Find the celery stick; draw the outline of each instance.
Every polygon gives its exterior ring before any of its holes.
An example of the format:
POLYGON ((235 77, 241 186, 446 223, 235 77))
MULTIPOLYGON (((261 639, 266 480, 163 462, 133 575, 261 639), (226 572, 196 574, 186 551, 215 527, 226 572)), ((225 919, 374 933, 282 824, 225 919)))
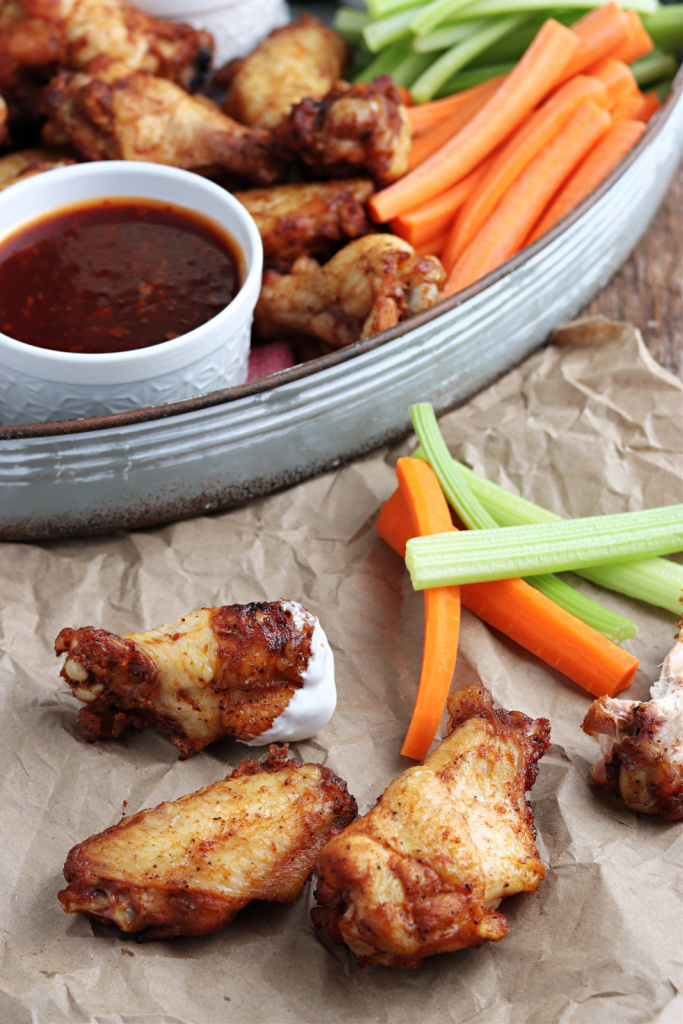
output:
MULTIPOLYGON (((677 562, 661 558, 647 558, 623 564, 608 565, 575 570, 576 574, 597 585, 670 611, 677 615, 682 614, 680 601, 683 594, 683 566, 677 562)), ((462 463, 453 460, 477 497, 500 527, 556 521, 561 521, 562 517, 515 494, 475 472, 462 463)), ((426 453, 419 448, 413 456, 427 459, 426 453)))
POLYGON ((495 65, 483 65, 479 67, 471 67, 466 70, 455 75, 447 81, 435 95, 435 98, 441 98, 459 92, 508 72, 514 67, 514 63, 509 62, 495 65))
POLYGON ((434 59, 434 54, 427 54, 410 52, 406 56, 395 68, 392 74, 395 81, 406 88, 410 88, 414 82, 426 69, 431 64, 434 59))
POLYGON ((414 0, 366 0, 366 5, 369 13, 373 19, 378 19, 387 15, 390 15, 411 6, 414 6, 414 0))
POLYGON ((662 50, 673 51, 683 49, 683 3, 662 5, 654 14, 643 14, 641 19, 646 30, 657 47, 662 50))
POLYGON ((638 85, 642 88, 674 76, 678 68, 678 62, 673 54, 667 54, 660 51, 654 51, 630 65, 638 85))
POLYGON ((452 15, 471 4, 471 0, 432 0, 428 4, 423 4, 419 12, 411 22, 411 31, 418 36, 425 35, 451 19, 452 15))
POLYGON ((472 26, 483 25, 482 19, 472 22, 463 22, 454 26, 446 26, 423 36, 416 36, 411 43, 411 48, 414 52, 423 53, 430 53, 447 49, 469 36, 472 30, 472 26))
MULTIPOLYGON (((436 475, 447 499, 463 521, 472 529, 486 529, 497 528, 498 524, 475 495, 460 467, 451 457, 440 432, 432 406, 427 402, 410 407, 411 419, 425 454, 436 475)), ((636 635, 637 627, 634 622, 610 611, 552 575, 542 574, 526 580, 557 604, 616 643, 636 635)))
POLYGON ((526 526, 467 531, 413 538, 407 544, 406 563, 415 589, 437 586, 446 586, 562 571, 630 560, 646 555, 661 555, 683 550, 683 504, 659 508, 526 526))
POLYGON ((416 81, 411 88, 411 95, 416 103, 422 103, 432 99, 441 86, 457 71, 468 64, 476 55, 484 51, 490 44, 518 26, 523 20, 523 15, 497 20, 487 26, 475 29, 468 38, 457 44, 432 63, 416 81))
POLYGON ((372 53, 376 53, 386 46, 399 40, 410 36, 410 23, 415 13, 420 9, 420 5, 414 5, 396 13, 371 22, 365 27, 362 34, 364 43, 372 53))
POLYGON ((342 6, 336 9, 333 19, 333 28, 349 42, 353 44, 361 41, 363 30, 369 23, 371 19, 369 13, 352 8, 342 6))
MULTIPOLYGON (((553 17, 555 8, 545 0, 476 0, 466 7, 448 16, 450 21, 458 21, 466 18, 487 17, 527 12, 545 12, 547 17, 553 17)), ((619 5, 624 9, 632 9, 645 14, 654 14, 659 8, 658 0, 625 0, 619 5)), ((561 7, 563 11, 573 10, 580 11, 586 11, 602 5, 602 0, 562 0, 561 7)))
POLYGON ((403 39, 382 50, 358 73, 354 76, 353 81, 358 82, 364 82, 371 81, 383 74, 393 74, 395 70, 410 53, 409 40, 403 39))

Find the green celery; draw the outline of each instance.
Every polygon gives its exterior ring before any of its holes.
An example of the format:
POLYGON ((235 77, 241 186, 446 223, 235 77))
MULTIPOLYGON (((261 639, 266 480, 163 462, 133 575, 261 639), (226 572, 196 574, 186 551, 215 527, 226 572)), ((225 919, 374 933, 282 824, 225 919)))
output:
POLYGON ((437 586, 446 586, 562 571, 636 559, 645 555, 661 555, 683 550, 683 504, 660 508, 501 529, 472 530, 410 539, 406 552, 406 563, 415 589, 437 586))
POLYGON ((678 68, 678 62, 673 54, 667 54, 657 50, 634 62, 630 66, 640 88, 657 83, 663 79, 674 77, 678 68))
POLYGON ((409 40, 403 39, 382 50, 353 77, 353 82, 369 82, 383 74, 393 74, 395 70, 406 58, 410 53, 409 40))
POLYGON ((523 15, 497 20, 487 26, 475 29, 468 37, 445 52, 424 71, 411 87, 411 94, 416 104, 430 101, 447 80, 464 67, 477 55, 485 51, 490 44, 518 26, 523 20, 523 15))
POLYGON ((474 22, 463 22, 454 26, 446 26, 432 32, 427 35, 414 37, 411 43, 411 48, 414 52, 423 53, 431 53, 448 49, 469 36, 472 30, 472 26, 482 25, 482 19, 474 22))
MULTIPOLYGON (((414 428, 422 446, 421 456, 426 457, 436 474, 446 498, 465 524, 472 529, 485 529, 498 528, 496 521, 479 500, 462 472, 460 465, 451 458, 442 436, 431 403, 422 403, 409 408, 414 428)), ((574 589, 563 581, 549 574, 542 574, 526 580, 560 606, 616 643, 636 635, 637 627, 634 622, 610 611, 574 589)))
POLYGON ((363 42, 372 53, 376 53, 385 47, 399 40, 411 36, 410 23, 416 11, 420 9, 419 5, 414 5, 396 13, 371 22, 363 30, 363 42))
POLYGON ((415 80, 420 76, 434 59, 434 54, 428 54, 409 52, 405 57, 395 68, 393 72, 393 77, 398 84, 410 89, 415 80))
POLYGON ((411 31, 418 36, 426 35, 446 22, 452 20, 452 15, 456 14, 461 8, 469 6, 473 0, 431 0, 431 2, 424 4, 411 23, 411 31))
MULTIPOLYGON (((488 17, 529 12, 544 12, 548 18, 554 16, 554 7, 545 0, 476 0, 465 7, 449 16, 449 22, 478 17, 488 17)), ((624 0, 620 5, 624 9, 633 9, 642 14, 655 14, 659 8, 658 0, 624 0)), ((575 10, 580 11, 587 11, 602 5, 603 0, 562 0, 561 7, 563 11, 575 10)))
POLYGON ((436 93, 435 98, 441 98, 459 92, 508 72, 514 67, 514 63, 505 63, 472 67, 453 76, 436 93))
POLYGON ((370 15, 366 12, 353 8, 341 6, 336 9, 332 23, 335 30, 350 43, 355 44, 362 40, 363 31, 370 21, 370 15))
POLYGON ((683 49, 683 3, 661 5, 654 14, 643 14, 641 19, 646 30, 651 37, 656 47, 662 50, 671 51, 683 49))
POLYGON ((366 5, 369 13, 374 20, 378 19, 388 15, 391 15, 406 8, 414 5, 415 0, 366 0, 366 5))

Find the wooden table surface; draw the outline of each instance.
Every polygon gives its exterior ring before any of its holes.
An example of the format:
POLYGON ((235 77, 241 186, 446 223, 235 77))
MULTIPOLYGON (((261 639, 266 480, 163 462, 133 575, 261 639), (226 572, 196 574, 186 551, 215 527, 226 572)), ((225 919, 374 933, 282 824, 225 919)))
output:
POLYGON ((664 201, 650 227, 627 262, 583 312, 587 314, 602 314, 614 320, 628 321, 638 327, 650 352, 666 368, 683 379, 683 167, 681 167, 664 201))

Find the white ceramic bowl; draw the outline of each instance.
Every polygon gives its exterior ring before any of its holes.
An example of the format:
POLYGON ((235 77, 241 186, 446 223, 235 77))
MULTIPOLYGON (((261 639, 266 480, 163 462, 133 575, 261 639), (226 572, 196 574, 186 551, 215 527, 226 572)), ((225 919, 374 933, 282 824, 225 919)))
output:
POLYGON ((118 161, 109 161, 75 165, 50 171, 9 188, 0 194, 0 241, 38 218, 78 202, 107 197, 146 198, 173 204, 204 216, 231 237, 242 256, 241 287, 234 299, 215 317, 180 337, 150 347, 124 352, 88 354, 62 352, 34 347, 0 333, 0 423, 10 425, 104 415, 187 398, 242 384, 247 377, 251 322, 260 287, 263 257, 262 243, 254 221, 241 204, 223 188, 191 172, 153 164, 118 161))

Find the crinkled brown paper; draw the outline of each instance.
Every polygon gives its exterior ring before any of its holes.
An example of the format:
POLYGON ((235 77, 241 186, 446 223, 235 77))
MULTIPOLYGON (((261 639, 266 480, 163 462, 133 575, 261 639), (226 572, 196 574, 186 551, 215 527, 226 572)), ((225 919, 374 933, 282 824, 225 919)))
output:
MULTIPOLYGON (((481 679, 501 705, 551 719, 553 745, 542 761, 532 797, 546 879, 536 895, 520 894, 503 902, 511 931, 501 943, 427 959, 417 971, 357 966, 347 949, 322 940, 311 924, 312 882, 293 905, 251 904, 221 933, 203 938, 139 944, 80 916, 66 916, 57 899, 64 859, 72 845, 118 821, 126 800, 129 814, 220 779, 254 751, 230 740, 181 763, 172 746, 151 730, 88 746, 75 726, 76 703, 61 680, 52 644, 61 627, 91 624, 122 632, 151 628, 199 606, 285 597, 299 600, 320 617, 335 651, 339 700, 335 716, 318 737, 293 748, 302 759, 326 763, 346 780, 363 813, 408 763, 399 752, 414 700, 421 658, 423 610, 400 560, 378 538, 373 527, 380 504, 394 488, 394 462, 416 444, 413 439, 239 510, 139 532, 30 545, 6 544, 1 549, 4 598, 0 668, 1 770, 0 1020, 9 1024, 79 1022, 238 1022, 476 1024, 681 1022, 683 825, 635 814, 589 781, 597 745, 579 729, 590 698, 575 686, 464 611, 454 686, 481 679)), ((681 501, 683 386, 651 359, 634 328, 592 319, 561 329, 551 343, 486 391, 440 420, 451 450, 479 471, 560 513, 575 516, 635 509, 681 501)), ((638 620, 640 635, 625 645, 642 661, 629 697, 644 698, 676 631, 672 614, 605 592, 603 603, 638 620)))

